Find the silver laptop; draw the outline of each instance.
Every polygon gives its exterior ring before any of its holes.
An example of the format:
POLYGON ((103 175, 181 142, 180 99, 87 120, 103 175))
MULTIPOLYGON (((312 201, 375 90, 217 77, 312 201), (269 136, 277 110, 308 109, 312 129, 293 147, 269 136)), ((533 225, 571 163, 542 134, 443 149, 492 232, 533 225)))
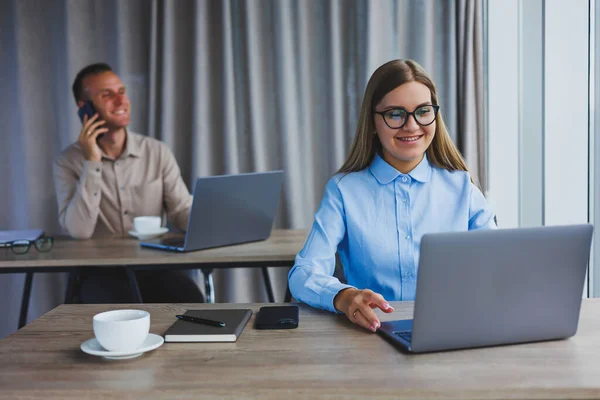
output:
POLYGON ((577 225, 427 234, 422 237, 413 320, 405 320, 382 322, 379 333, 394 343, 411 352, 426 352, 567 338, 576 333, 593 231, 593 225, 577 225))
POLYGON ((188 222, 187 231, 184 239, 175 239, 171 238, 141 242, 142 247, 181 252, 185 252, 249 242, 265 240, 270 236, 276 212, 280 199, 280 195, 283 179, 283 171, 271 171, 267 172, 203 177, 196 179, 193 195, 193 201, 188 222))

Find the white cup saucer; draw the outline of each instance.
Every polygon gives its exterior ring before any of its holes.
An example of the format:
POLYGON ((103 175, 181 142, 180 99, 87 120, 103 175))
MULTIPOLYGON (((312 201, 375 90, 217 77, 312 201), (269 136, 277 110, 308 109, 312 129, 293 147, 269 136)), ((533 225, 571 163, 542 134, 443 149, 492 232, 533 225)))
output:
POLYGON ((116 360, 136 358, 146 352, 153 350, 159 347, 164 343, 164 339, 162 336, 150 333, 144 342, 139 348, 132 351, 107 351, 101 346, 95 337, 82 343, 80 347, 83 352, 92 355, 101 356, 107 359, 112 359, 116 360))
POLYGON ((169 231, 168 227, 162 227, 155 231, 141 232, 137 232, 134 230, 130 230, 128 233, 132 236, 137 238, 140 240, 145 240, 157 237, 162 235, 168 232, 169 231))

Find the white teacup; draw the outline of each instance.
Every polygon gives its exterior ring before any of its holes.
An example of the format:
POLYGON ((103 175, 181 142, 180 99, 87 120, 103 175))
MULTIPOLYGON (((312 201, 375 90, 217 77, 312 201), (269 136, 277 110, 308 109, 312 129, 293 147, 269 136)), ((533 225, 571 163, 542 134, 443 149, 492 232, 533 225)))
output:
POLYGON ((134 228, 137 233, 143 233, 156 232, 160 229, 162 220, 160 216, 142 216, 138 217, 135 217, 133 221, 134 228))
POLYGON ((129 310, 119 310, 109 311, 97 314, 93 318, 93 329, 96 339, 103 348, 109 351, 122 352, 133 351, 139 348, 144 342, 149 334, 150 322, 150 314, 142 310, 127 309, 129 310))

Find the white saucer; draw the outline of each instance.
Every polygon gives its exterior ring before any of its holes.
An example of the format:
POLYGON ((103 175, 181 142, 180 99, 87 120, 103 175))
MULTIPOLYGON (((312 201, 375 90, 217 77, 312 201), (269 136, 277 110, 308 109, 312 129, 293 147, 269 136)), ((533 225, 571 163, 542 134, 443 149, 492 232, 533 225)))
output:
POLYGON ((142 345, 136 350, 124 352, 114 352, 105 350, 94 337, 82 343, 80 347, 83 352, 93 355, 101 356, 107 359, 113 359, 117 360, 134 358, 139 356, 146 352, 153 350, 159 347, 164 343, 164 339, 162 336, 150 333, 142 345))
POLYGON ((162 227, 156 231, 140 233, 133 230, 129 231, 128 233, 132 236, 136 237, 140 240, 145 240, 157 237, 162 235, 168 232, 170 230, 166 227, 162 227))

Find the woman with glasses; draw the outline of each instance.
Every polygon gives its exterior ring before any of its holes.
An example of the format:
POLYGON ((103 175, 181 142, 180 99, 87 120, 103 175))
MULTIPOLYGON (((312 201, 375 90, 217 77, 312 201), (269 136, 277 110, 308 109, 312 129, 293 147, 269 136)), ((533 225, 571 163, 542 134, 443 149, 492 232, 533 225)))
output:
POLYGON ((465 163, 450 137, 443 121, 435 85, 422 67, 412 60, 394 60, 383 65, 374 72, 368 83, 361 108, 356 135, 348 159, 328 183, 311 231, 288 276, 290 291, 295 298, 312 306, 344 314, 353 322, 374 332, 379 328, 380 322, 373 309, 378 308, 387 313, 394 310, 386 301, 414 300, 421 238, 425 233, 495 228, 494 213, 479 190, 472 182, 465 163), (340 258, 348 284, 342 284, 334 275, 337 252, 340 258))

